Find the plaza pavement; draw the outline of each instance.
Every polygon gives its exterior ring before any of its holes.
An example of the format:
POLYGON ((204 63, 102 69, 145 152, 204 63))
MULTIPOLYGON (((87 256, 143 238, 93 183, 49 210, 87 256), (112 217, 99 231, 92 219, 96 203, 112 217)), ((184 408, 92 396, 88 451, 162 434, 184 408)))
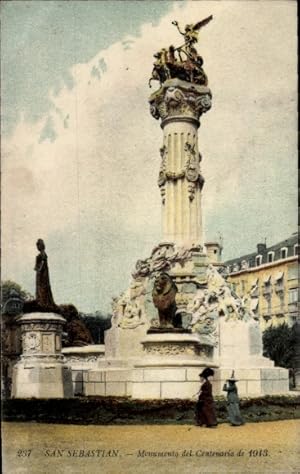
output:
POLYGON ((240 427, 232 427, 227 424, 223 424, 214 429, 202 428, 189 425, 171 425, 91 426, 4 422, 2 428, 3 474, 51 474, 70 473, 90 474, 99 473, 103 474, 146 473, 180 474, 225 473, 300 473, 299 450, 300 442, 300 420, 285 420, 274 422, 250 423, 240 427))

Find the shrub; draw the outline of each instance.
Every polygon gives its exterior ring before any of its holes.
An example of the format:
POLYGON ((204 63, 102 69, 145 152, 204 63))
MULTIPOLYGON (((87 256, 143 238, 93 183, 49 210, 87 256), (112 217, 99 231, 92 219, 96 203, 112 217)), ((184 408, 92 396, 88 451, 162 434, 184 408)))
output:
POLYGON ((263 334, 263 352, 264 356, 268 357, 274 361, 276 366, 279 366, 287 368, 291 367, 295 348, 294 347, 294 340, 292 330, 285 322, 279 326, 274 327, 272 326, 266 329, 263 334))

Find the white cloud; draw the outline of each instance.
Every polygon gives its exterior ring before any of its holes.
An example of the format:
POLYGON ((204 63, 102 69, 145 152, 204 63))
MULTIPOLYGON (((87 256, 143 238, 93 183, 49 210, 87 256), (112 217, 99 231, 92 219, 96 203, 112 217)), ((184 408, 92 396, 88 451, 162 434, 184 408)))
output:
POLYGON ((49 92, 53 107, 43 121, 33 125, 21 120, 11 137, 3 142, 3 277, 13 279, 33 291, 33 277, 34 243, 39 236, 45 239, 49 256, 53 290, 58 303, 71 301, 86 310, 107 307, 112 295, 125 288, 136 259, 147 255, 160 238, 160 198, 156 183, 162 134, 159 123, 150 116, 147 101, 150 93, 147 84, 151 72, 154 52, 170 44, 177 44, 181 39, 171 21, 177 19, 181 25, 198 20, 212 13, 215 19, 200 34, 199 52, 204 55, 204 65, 213 94, 213 109, 202 117, 198 143, 203 156, 203 170, 206 181, 203 204, 209 233, 224 232, 226 245, 235 252, 252 250, 243 247, 256 244, 257 224, 262 225, 268 220, 269 235, 280 238, 293 230, 295 185, 292 168, 296 166, 296 6, 291 2, 229 2, 190 2, 185 7, 176 2, 172 12, 161 19, 157 26, 144 24, 139 37, 128 37, 100 52, 88 64, 75 64, 71 71, 75 84, 72 89, 63 88, 59 93, 49 92), (56 136, 55 141, 40 136, 50 117, 56 136), (290 183, 291 190, 278 197, 278 186, 281 190, 290 183), (231 209, 235 216, 234 226, 230 216, 231 209), (281 219, 275 222, 279 212, 281 219))

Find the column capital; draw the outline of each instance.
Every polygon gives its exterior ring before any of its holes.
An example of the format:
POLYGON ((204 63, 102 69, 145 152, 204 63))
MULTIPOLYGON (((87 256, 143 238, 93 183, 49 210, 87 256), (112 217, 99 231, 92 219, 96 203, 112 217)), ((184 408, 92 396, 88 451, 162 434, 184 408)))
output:
POLYGON ((188 120, 195 121, 197 126, 199 126, 199 120, 200 116, 211 108, 211 101, 212 95, 210 89, 207 87, 202 85, 198 85, 175 78, 164 81, 159 90, 152 94, 149 99, 150 107, 150 111, 153 117, 157 119, 162 118, 162 126, 166 123, 172 120, 188 120))

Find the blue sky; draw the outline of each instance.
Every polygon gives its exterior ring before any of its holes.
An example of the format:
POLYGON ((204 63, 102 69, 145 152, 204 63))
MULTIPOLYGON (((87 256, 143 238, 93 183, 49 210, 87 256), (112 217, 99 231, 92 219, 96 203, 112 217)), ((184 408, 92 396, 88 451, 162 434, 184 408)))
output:
POLYGON ((206 181, 203 191, 204 231, 207 240, 215 239, 219 232, 224 236, 224 259, 254 251, 256 244, 266 238, 269 245, 284 239, 296 230, 297 162, 297 68, 296 3, 280 1, 274 2, 197 1, 189 2, 142 1, 2 2, 1 52, 2 56, 2 225, 3 278, 16 280, 28 290, 34 291, 34 265, 36 238, 44 238, 48 252, 53 292, 58 303, 74 303, 82 310, 109 309, 111 298, 127 288, 136 260, 147 257, 160 239, 160 198, 157 182, 162 134, 159 124, 149 113, 148 98, 152 91, 148 87, 154 53, 161 48, 176 43, 181 39, 171 21, 176 20, 183 26, 212 14, 215 18, 201 33, 199 47, 213 96, 213 108, 202 117, 199 133, 199 148, 203 156, 202 169, 206 181))
POLYGON ((37 120, 50 109, 51 104, 47 96, 48 90, 53 87, 58 92, 63 84, 71 88, 75 84, 69 70, 73 64, 87 62, 100 50, 121 39, 129 32, 138 36, 140 27, 145 22, 150 22, 155 25, 161 16, 169 10, 173 2, 165 1, 125 1, 16 1, 2 2, 1 9, 2 22, 1 35, 2 65, 2 111, 5 119, 2 124, 4 133, 10 133, 22 112, 27 120, 37 120))

